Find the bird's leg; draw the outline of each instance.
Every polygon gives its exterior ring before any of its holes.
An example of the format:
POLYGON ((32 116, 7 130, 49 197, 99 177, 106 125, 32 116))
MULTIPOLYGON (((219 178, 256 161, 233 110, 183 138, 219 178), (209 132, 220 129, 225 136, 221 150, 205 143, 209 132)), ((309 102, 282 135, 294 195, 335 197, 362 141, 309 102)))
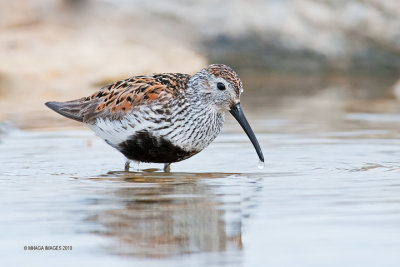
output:
POLYGON ((129 171, 130 167, 131 160, 130 162, 130 160, 126 160, 125 165, 125 171, 129 171))
POLYGON ((165 163, 164 166, 164 170, 163 168, 164 172, 170 172, 171 167, 170 169, 170 167, 171 163, 165 163))

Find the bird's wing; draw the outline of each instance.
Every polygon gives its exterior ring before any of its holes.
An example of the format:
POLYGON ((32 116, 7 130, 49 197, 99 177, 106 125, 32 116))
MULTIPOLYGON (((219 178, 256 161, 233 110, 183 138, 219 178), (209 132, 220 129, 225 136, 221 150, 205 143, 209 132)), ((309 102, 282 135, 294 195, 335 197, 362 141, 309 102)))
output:
POLYGON ((154 100, 161 100, 165 98, 173 98, 180 94, 184 94, 190 76, 186 74, 174 73, 165 73, 163 74, 157 74, 146 76, 136 76, 123 80, 118 81, 112 84, 106 86, 90 96, 75 100, 64 102, 47 102, 46 105, 55 111, 64 116, 81 122, 90 123, 94 122, 98 117, 105 118, 112 120, 118 120, 127 112, 132 109, 141 105, 145 105, 154 100))

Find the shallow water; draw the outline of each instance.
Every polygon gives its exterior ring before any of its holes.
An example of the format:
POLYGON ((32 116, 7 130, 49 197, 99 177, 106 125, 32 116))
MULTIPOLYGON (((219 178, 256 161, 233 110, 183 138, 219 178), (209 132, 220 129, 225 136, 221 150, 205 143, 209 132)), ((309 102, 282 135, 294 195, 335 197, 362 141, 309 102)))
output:
POLYGON ((0 266, 21 266, 33 263, 39 266, 70 266, 75 263, 102 266, 359 266, 400 266, 400 118, 397 100, 388 97, 381 80, 357 86, 343 81, 313 81, 275 86, 270 76, 268 84, 272 86, 264 90, 256 90, 257 84, 263 81, 253 80, 243 97, 243 107, 264 151, 266 166, 261 170, 257 168, 258 158, 247 137, 233 120, 229 120, 217 140, 204 151, 190 159, 172 165, 172 173, 162 173, 160 164, 143 164, 133 166, 138 171, 123 172, 123 157, 90 132, 82 128, 68 131, 21 130, 3 126, 0 130, 0 202, 1 218, 0 266), (72 246, 72 251, 25 251, 24 246, 72 246), (299 92, 284 91, 297 86, 299 92))

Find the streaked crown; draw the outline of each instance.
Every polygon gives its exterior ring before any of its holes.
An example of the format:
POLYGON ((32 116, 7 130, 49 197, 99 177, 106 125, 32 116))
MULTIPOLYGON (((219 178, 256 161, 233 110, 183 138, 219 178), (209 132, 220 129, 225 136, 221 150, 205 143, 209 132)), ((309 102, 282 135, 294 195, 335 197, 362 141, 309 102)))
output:
POLYGON ((233 69, 226 65, 222 64, 212 64, 207 67, 206 70, 208 72, 219 78, 223 78, 224 79, 232 85, 238 96, 243 90, 243 86, 241 81, 239 77, 235 71, 233 71, 233 69))

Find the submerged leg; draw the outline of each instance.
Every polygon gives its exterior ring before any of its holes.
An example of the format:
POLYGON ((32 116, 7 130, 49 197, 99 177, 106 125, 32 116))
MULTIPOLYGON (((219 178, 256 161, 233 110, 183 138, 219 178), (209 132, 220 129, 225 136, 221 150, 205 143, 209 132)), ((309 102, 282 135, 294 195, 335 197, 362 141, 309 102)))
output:
POLYGON ((165 163, 164 166, 164 172, 170 172, 170 167, 171 163, 165 163))
POLYGON ((125 171, 129 171, 130 167, 131 160, 130 162, 130 160, 126 160, 125 165, 125 171))

